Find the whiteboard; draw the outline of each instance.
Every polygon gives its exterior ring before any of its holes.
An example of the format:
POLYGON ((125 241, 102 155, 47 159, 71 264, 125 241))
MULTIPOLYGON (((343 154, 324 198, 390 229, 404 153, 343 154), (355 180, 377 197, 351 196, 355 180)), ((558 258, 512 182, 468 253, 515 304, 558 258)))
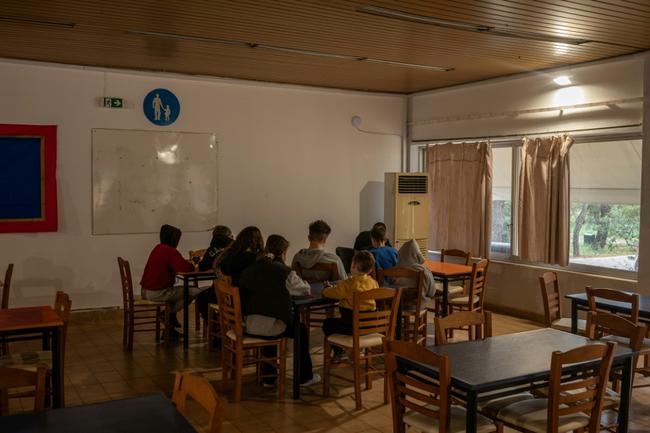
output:
POLYGON ((165 132, 136 130, 92 129, 93 234, 158 233, 162 224, 171 224, 185 231, 203 231, 214 227, 217 219, 217 143, 214 133, 165 132))

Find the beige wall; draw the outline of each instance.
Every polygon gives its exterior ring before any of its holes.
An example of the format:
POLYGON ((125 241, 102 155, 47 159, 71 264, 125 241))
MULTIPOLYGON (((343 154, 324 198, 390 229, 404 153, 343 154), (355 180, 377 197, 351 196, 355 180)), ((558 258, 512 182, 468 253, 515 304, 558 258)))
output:
MULTIPOLYGON (((58 125, 58 177, 59 229, 58 233, 0 234, 0 269, 10 262, 15 263, 11 302, 12 307, 50 303, 55 291, 61 289, 71 293, 74 308, 114 306, 122 304, 116 257, 120 254, 131 261, 136 286, 150 250, 157 241, 158 234, 111 235, 93 236, 91 230, 91 128, 157 129, 144 118, 141 103, 147 92, 157 87, 169 88, 178 96, 182 106, 179 121, 165 130, 215 132, 219 143, 219 206, 217 223, 230 225, 235 232, 247 225, 258 225, 265 236, 272 233, 284 234, 292 244, 290 254, 307 244, 307 224, 314 219, 323 218, 333 226, 330 246, 351 245, 357 232, 383 217, 383 172, 400 170, 401 140, 399 136, 363 134, 350 125, 351 115, 361 115, 365 129, 400 134, 404 123, 404 98, 399 96, 250 83, 185 76, 103 70, 34 63, 0 61, 0 122, 7 123, 58 125), (97 106, 97 98, 105 95, 125 98, 127 108, 120 110, 109 110, 97 106)), ((208 246, 210 233, 184 233, 179 249, 183 252, 208 246)))

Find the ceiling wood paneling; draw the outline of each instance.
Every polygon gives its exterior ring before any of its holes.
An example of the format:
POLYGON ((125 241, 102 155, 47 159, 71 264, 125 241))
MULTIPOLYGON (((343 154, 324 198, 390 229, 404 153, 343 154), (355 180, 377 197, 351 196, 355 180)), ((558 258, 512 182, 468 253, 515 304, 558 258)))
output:
POLYGON ((352 0, 294 0, 278 1, 260 0, 214 1, 113 0, 109 1, 59 0, 55 1, 3 0, 0 4, 0 57, 36 60, 85 65, 174 72, 360 90, 408 93, 495 77, 612 57, 650 49, 650 1, 600 0, 399 0, 356 1, 352 0), (493 35, 388 18, 359 12, 363 6, 373 6, 422 16, 493 27, 510 32, 532 32, 555 36, 587 39, 595 42, 577 45, 493 35), (180 40, 134 34, 133 31, 167 33, 193 37, 235 41, 407 63, 454 68, 447 72, 266 50, 212 42, 180 40), (56 23, 74 23, 73 27, 39 24, 33 21, 56 23))

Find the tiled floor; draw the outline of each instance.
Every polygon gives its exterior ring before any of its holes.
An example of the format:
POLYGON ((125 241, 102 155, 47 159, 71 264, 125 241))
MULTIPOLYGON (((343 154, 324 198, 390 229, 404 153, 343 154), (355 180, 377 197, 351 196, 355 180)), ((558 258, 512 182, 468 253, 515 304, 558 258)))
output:
MULTIPOLYGON (((154 343, 152 333, 137 333, 133 353, 126 353, 122 347, 121 317, 117 314, 113 317, 90 321, 86 314, 83 319, 73 317, 68 333, 68 344, 65 363, 65 382, 66 404, 70 406, 85 404, 156 392, 162 392, 169 396, 173 385, 173 371, 185 368, 201 370, 221 394, 227 397, 231 395, 230 389, 222 387, 218 352, 208 352, 204 341, 194 331, 189 351, 185 354, 179 342, 169 346, 154 343)), ((304 390, 299 401, 289 398, 291 370, 289 370, 287 399, 279 401, 274 390, 267 390, 257 385, 252 377, 245 383, 242 402, 238 404, 229 403, 223 431, 248 433, 267 432, 322 432, 343 433, 392 432, 390 407, 383 404, 383 380, 378 378, 371 390, 363 391, 363 410, 355 412, 352 385, 333 379, 331 398, 322 398, 322 384, 304 390)), ((650 388, 634 389, 631 432, 650 432, 650 388)), ((536 324, 506 316, 494 315, 494 331, 496 335, 534 329, 536 324)), ((320 371, 322 363, 322 334, 315 329, 312 333, 312 355, 316 371, 320 371)), ((16 412, 29 407, 31 401, 12 400, 11 410, 16 412)), ((13 344, 13 352, 27 349, 34 342, 13 344)), ((637 384, 650 383, 648 379, 638 381, 637 384)))

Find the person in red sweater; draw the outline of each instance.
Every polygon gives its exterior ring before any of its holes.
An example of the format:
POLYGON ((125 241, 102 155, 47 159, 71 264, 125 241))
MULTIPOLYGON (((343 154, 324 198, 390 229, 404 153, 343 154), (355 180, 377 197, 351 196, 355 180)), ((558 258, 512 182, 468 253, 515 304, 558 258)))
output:
MULTIPOLYGON (((175 327, 181 326, 176 317, 175 313, 183 308, 183 285, 174 286, 176 273, 194 271, 194 265, 185 259, 177 249, 181 236, 181 230, 165 223, 160 230, 160 243, 151 251, 140 282, 142 298, 153 301, 166 301, 171 311, 171 325, 175 327)), ((195 287, 190 287, 190 298, 194 298, 202 289, 195 287)))

